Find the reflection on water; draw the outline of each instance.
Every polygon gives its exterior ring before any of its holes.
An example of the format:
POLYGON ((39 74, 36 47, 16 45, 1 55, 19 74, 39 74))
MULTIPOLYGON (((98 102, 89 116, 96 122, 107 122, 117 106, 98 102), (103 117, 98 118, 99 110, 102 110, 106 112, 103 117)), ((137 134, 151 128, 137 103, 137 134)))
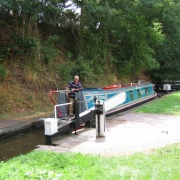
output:
POLYGON ((29 152, 34 149, 35 149, 36 146, 40 144, 44 144, 45 141, 44 136, 44 130, 43 128, 41 129, 36 129, 30 130, 26 132, 20 134, 13 137, 1 140, 0 141, 0 161, 4 161, 9 159, 10 158, 23 154, 25 154, 29 152))

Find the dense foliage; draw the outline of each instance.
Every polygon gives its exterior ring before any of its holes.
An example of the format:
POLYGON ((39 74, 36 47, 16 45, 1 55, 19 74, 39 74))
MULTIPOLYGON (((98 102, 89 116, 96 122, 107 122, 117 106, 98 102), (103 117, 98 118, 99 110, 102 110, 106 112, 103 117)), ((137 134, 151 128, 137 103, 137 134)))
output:
POLYGON ((91 76, 95 80, 104 76, 104 72, 108 74, 114 73, 118 75, 129 75, 133 76, 145 70, 151 70, 154 77, 163 79, 168 78, 179 78, 180 66, 180 2, 176 0, 94 0, 74 0, 74 4, 70 5, 72 1, 62 0, 0 0, 0 78, 3 79, 7 77, 7 67, 16 64, 32 66, 37 68, 37 64, 48 67, 52 62, 56 64, 56 69, 54 69, 62 78, 65 82, 69 80, 72 75, 78 74, 82 77, 84 82, 91 76), (79 13, 73 9, 80 8, 79 13))

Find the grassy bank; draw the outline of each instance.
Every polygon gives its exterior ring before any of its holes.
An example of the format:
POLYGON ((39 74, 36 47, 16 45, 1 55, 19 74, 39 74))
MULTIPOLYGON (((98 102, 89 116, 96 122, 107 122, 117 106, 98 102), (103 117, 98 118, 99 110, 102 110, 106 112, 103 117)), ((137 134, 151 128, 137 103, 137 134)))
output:
MULTIPOLYGON (((9 70, 8 77, 2 81, 0 81, 0 116, 6 116, 6 114, 12 113, 13 117, 17 115, 26 113, 27 114, 31 114, 32 111, 37 112, 50 111, 48 110, 53 109, 53 105, 48 96, 49 90, 65 89, 68 83, 72 80, 73 76, 69 75, 62 77, 59 67, 63 66, 62 63, 53 61, 51 67, 44 67, 35 66, 38 67, 38 71, 31 68, 27 66, 23 68, 18 66, 16 72, 9 70)), ((84 82, 80 75, 80 80, 83 86, 88 87, 102 87, 112 83, 117 80, 115 75, 111 75, 111 77, 107 78, 105 82, 103 80, 102 82, 103 74, 102 77, 87 83, 84 82)), ((92 78, 87 78, 88 80, 92 78)))
POLYGON ((45 108, 39 108, 35 110, 31 110, 25 111, 19 113, 15 112, 12 112, 4 114, 0 114, 0 120, 17 120, 31 122, 32 120, 36 120, 40 118, 46 117, 50 117, 53 116, 54 112, 53 113, 53 108, 51 107, 47 107, 45 108))
POLYGON ((152 102, 146 105, 144 105, 136 110, 136 112, 145 113, 163 114, 176 115, 180 115, 180 92, 176 92, 171 94, 158 99, 158 100, 152 102))
POLYGON ((89 155, 75 154, 66 153, 68 154, 62 154, 50 152, 34 151, 26 155, 20 156, 6 162, 0 162, 0 179, 7 180, 16 179, 20 180, 29 179, 37 179, 52 180, 59 179, 68 180, 73 179, 84 180, 82 179, 91 180, 103 180, 108 179, 112 180, 121 179, 153 179, 174 180, 180 178, 180 145, 178 144, 172 146, 154 151, 149 154, 135 154, 130 156, 108 157, 93 156, 89 155))

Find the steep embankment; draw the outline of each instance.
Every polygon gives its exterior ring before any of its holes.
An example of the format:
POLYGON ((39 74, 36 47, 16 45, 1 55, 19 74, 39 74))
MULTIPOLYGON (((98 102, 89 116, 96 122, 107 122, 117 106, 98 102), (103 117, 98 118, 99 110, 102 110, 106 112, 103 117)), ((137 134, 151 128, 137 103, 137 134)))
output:
MULTIPOLYGON (((62 67, 65 67, 65 61, 56 61, 51 62, 48 66, 43 66, 36 64, 36 66, 32 68, 31 66, 25 65, 20 65, 14 64, 8 67, 6 65, 7 71, 7 76, 0 84, 0 113, 2 117, 2 114, 13 113, 13 116, 19 116, 26 115, 30 114, 34 112, 48 111, 53 109, 52 103, 50 101, 48 97, 48 92, 52 89, 65 89, 67 82, 71 80, 72 76, 68 75, 64 76, 63 80, 62 75, 61 69, 63 71, 62 67)), ((132 78, 128 77, 119 78, 114 74, 109 72, 104 72, 104 75, 98 76, 94 75, 95 79, 91 79, 91 77, 84 79, 80 77, 82 80, 82 84, 86 87, 98 87, 105 86, 110 84, 119 83, 125 83, 133 81, 132 78)), ((148 79, 142 74, 135 78, 148 79)))
MULTIPOLYGON (((65 89, 67 83, 61 76, 59 67, 63 66, 63 62, 53 60, 48 66, 37 64, 33 68, 29 65, 23 65, 13 64, 9 66, 6 65, 7 73, 7 77, 1 81, 0 86, 0 114, 9 113, 15 113, 20 114, 31 111, 44 111, 48 110, 52 108, 52 104, 48 97, 48 92, 52 89, 65 89)), ((105 82, 96 84, 97 87, 100 84, 107 84, 107 81, 105 82)), ((66 79, 72 80, 67 76, 69 75, 64 75, 66 79)), ((89 84, 90 86, 93 84, 89 84)), ((94 83, 95 85, 95 80, 94 83)))
POLYGON ((7 113, 23 113, 27 111, 37 110, 38 111, 48 110, 51 104, 48 97, 48 93, 50 89, 63 88, 64 88, 62 82, 61 84, 61 79, 57 73, 57 70, 52 67, 48 66, 49 67, 41 66, 40 64, 33 68, 27 65, 23 66, 21 65, 13 64, 13 65, 6 67, 7 71, 7 77, 3 80, 1 81, 0 86, 0 114, 7 113))
MULTIPOLYGON (((41 67, 41 68, 40 72, 30 69, 27 67, 23 69, 18 67, 14 68, 14 72, 9 69, 8 70, 8 77, 0 83, 0 114, 9 113, 23 113, 29 111, 44 111, 48 110, 52 108, 52 104, 49 99, 48 96, 48 92, 52 89, 65 89, 66 85, 65 86, 66 82, 64 82, 60 76, 55 68, 50 69, 46 67, 41 67)), ((98 87, 100 86, 98 85, 104 84, 104 85, 108 84, 108 80, 104 81, 102 79, 102 82, 98 81, 100 82, 95 81, 92 83, 98 87)), ((89 84, 90 87, 93 84, 89 84)), ((87 84, 86 82, 86 86, 88 86, 87 84)), ((70 78, 69 81, 71 80, 70 78)))

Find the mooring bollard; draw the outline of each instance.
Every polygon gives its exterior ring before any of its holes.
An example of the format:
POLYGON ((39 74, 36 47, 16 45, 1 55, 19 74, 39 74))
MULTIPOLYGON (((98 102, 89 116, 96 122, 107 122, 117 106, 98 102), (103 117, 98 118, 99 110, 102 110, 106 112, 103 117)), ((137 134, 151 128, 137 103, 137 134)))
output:
POLYGON ((45 136, 45 144, 47 145, 51 145, 52 143, 52 135, 58 132, 58 128, 57 124, 58 122, 56 118, 46 118, 48 119, 44 119, 45 136))
POLYGON ((96 136, 99 137, 105 137, 105 130, 106 126, 105 121, 105 117, 104 102, 101 100, 96 100, 95 109, 94 111, 95 113, 96 129, 96 136))

